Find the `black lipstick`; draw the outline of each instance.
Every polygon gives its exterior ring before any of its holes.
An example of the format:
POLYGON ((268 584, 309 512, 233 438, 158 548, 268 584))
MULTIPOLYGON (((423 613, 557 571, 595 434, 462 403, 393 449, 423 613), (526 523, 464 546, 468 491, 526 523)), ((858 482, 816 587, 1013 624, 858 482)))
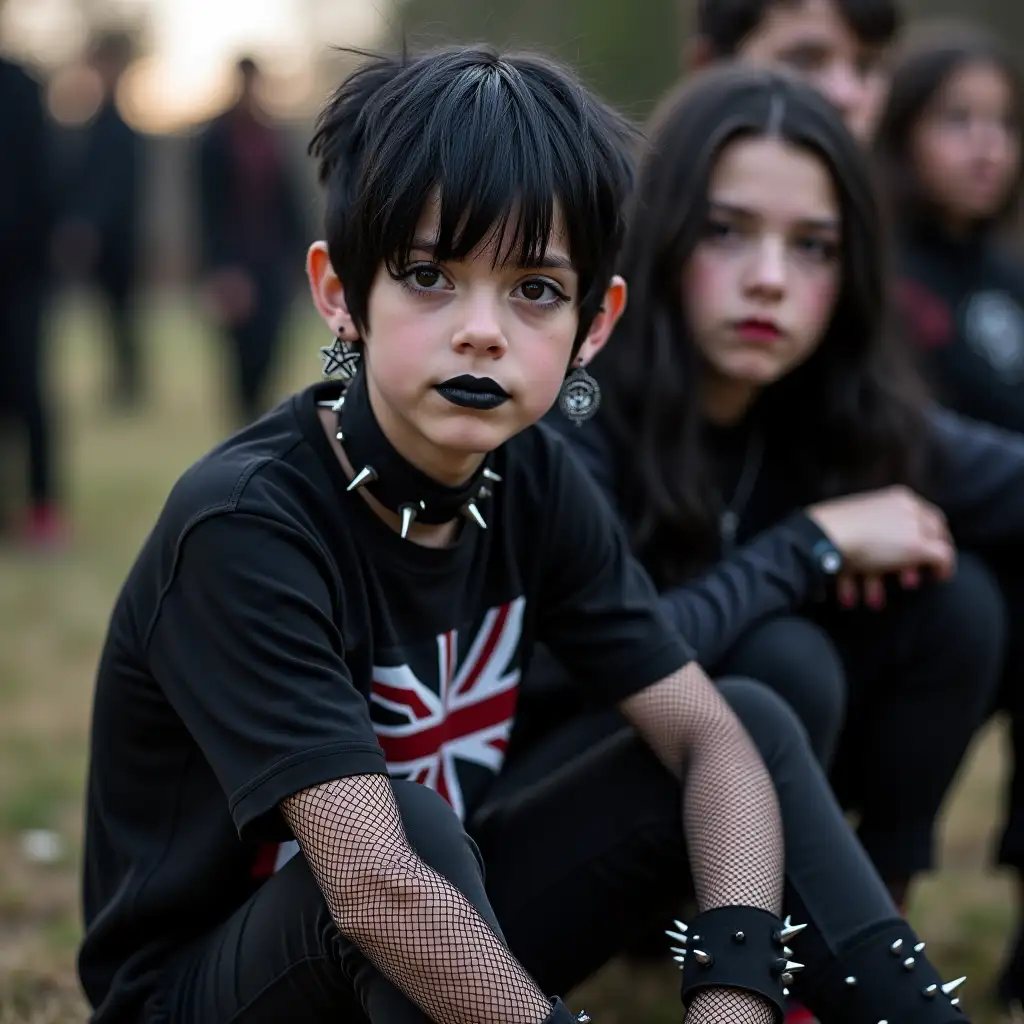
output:
POLYGON ((503 404, 512 397, 498 382, 488 377, 480 377, 464 374, 452 378, 436 386, 435 390, 444 398, 456 406, 480 410, 491 410, 503 404))

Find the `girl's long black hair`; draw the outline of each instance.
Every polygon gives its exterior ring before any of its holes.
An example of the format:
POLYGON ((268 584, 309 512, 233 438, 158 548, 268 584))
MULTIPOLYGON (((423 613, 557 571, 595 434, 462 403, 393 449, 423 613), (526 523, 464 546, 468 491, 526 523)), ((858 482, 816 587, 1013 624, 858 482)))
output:
POLYGON ((784 451, 808 501, 901 482, 920 487, 926 463, 923 390, 890 324, 888 240, 867 159, 833 108, 811 87, 782 71, 728 66, 695 77, 666 99, 653 117, 640 163, 637 189, 621 263, 630 291, 629 305, 612 340, 591 366, 603 390, 602 420, 616 451, 622 496, 635 549, 661 587, 687 577, 715 554, 715 487, 702 440, 699 357, 686 317, 682 272, 706 228, 709 181, 723 148, 740 137, 774 136, 815 155, 828 168, 841 208, 841 283, 832 319, 819 349, 801 366, 763 392, 757 411, 774 451, 784 451))

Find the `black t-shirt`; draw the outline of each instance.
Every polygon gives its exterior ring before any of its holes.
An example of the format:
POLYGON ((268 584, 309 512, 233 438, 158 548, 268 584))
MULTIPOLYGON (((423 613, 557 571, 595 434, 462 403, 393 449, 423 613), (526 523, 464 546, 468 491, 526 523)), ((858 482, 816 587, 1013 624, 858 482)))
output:
POLYGON ((136 1019, 171 951, 227 918, 296 847, 276 807, 289 795, 334 778, 385 771, 438 789, 463 817, 472 812, 500 768, 514 717, 519 683, 535 641, 547 644, 600 701, 615 702, 675 671, 692 655, 658 611, 656 596, 593 484, 566 452, 562 441, 542 428, 529 428, 498 450, 494 465, 502 480, 482 506, 488 529, 467 522, 450 548, 430 549, 403 540, 378 519, 348 483, 317 416, 316 402, 337 395, 336 386, 320 385, 302 392, 198 461, 176 484, 116 603, 98 673, 89 778, 85 864, 86 936, 79 959, 82 982, 103 1023, 136 1019))

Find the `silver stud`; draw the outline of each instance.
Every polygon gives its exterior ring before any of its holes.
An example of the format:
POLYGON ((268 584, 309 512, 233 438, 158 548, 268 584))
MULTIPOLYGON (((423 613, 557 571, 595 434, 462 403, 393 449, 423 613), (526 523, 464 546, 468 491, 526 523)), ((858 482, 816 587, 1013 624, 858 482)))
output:
POLYGON ((955 1007, 959 1007, 960 1001, 959 997, 954 997, 956 998, 951 999, 951 1005, 955 1007))
POLYGON ((670 938, 679 942, 685 945, 687 941, 685 933, 688 929, 688 925, 676 919, 673 923, 679 931, 665 930, 665 934, 670 938))
POLYGON ((857 984, 857 980, 855 976, 849 975, 844 980, 846 985, 850 987, 855 987, 857 984))
POLYGON ((482 529, 487 529, 487 524, 474 501, 469 501, 463 507, 461 511, 466 518, 471 519, 482 529))
POLYGON ((905 970, 910 971, 914 968, 916 962, 914 957, 909 957, 903 961, 903 966, 905 970))
POLYGON ((950 995, 966 981, 966 976, 961 976, 961 977, 942 985, 941 987, 943 994, 950 995))
POLYGON ((896 956, 900 955, 902 949, 903 943, 903 939, 898 939, 892 943, 889 948, 891 953, 896 956))
POLYGON ((592 1024, 592 1019, 585 1011, 581 1011, 576 1017, 576 1021, 580 1024, 592 1024))
POLYGON ((347 488, 348 491, 353 491, 362 487, 378 479, 378 475, 372 466, 367 465, 362 468, 356 476, 350 483, 347 488))
POLYGON ((888 1021, 884 1019, 878 1022, 878 1024, 888 1024, 888 1021))
POLYGON ((780 980, 784 986, 788 986, 792 984, 794 979, 792 974, 788 972, 781 973, 780 980))
POLYGON ((922 990, 922 994, 927 998, 933 998, 937 994, 939 986, 933 983, 922 990))
POLYGON ((917 943, 914 947, 914 952, 918 954, 922 953, 925 950, 926 944, 924 941, 917 943))
POLYGON ((691 938, 691 940, 695 942, 699 942, 701 937, 697 934, 694 934, 691 938))
POLYGON ((784 997, 788 997, 790 993, 789 989, 784 987, 782 991, 782 993, 784 997))
POLYGON ((337 441, 342 442, 344 441, 344 435, 342 430, 338 430, 335 435, 337 441))
POLYGON ((481 499, 485 499, 491 496, 493 492, 486 486, 481 486, 477 493, 477 497, 481 499))
POLYGON ((406 539, 409 531, 415 520, 417 515, 417 510, 415 506, 408 504, 404 504, 400 509, 402 518, 400 535, 402 539, 406 539))
POLYGON ((733 940, 737 943, 741 943, 745 942, 745 933, 742 931, 737 931, 733 936, 733 940))
POLYGON ((706 967, 713 964, 713 956, 702 950, 694 950, 693 952, 696 960, 700 965, 706 967))
POLYGON ((794 954, 793 950, 787 946, 784 946, 783 951, 783 955, 788 958, 792 957, 794 954))
POLYGON ((485 468, 482 474, 484 478, 495 483, 499 483, 503 480, 501 476, 489 468, 485 468))
POLYGON ((791 938, 803 931, 807 927, 807 923, 796 925, 792 924, 791 917, 787 916, 784 922, 784 926, 779 935, 779 942, 786 943, 791 938))

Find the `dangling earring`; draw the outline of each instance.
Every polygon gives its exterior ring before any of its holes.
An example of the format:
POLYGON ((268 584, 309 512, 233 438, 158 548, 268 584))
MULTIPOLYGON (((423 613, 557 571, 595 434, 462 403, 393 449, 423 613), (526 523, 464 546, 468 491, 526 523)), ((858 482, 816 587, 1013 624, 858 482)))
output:
POLYGON ((564 380, 559 395, 559 406, 563 414, 578 427, 596 414, 601 403, 601 389, 596 379, 588 373, 581 363, 564 380))
POLYGON ((323 377, 330 379, 337 379, 347 382, 353 378, 357 372, 362 354, 360 346, 344 340, 344 330, 341 330, 332 340, 331 345, 320 348, 320 353, 323 360, 323 377))

